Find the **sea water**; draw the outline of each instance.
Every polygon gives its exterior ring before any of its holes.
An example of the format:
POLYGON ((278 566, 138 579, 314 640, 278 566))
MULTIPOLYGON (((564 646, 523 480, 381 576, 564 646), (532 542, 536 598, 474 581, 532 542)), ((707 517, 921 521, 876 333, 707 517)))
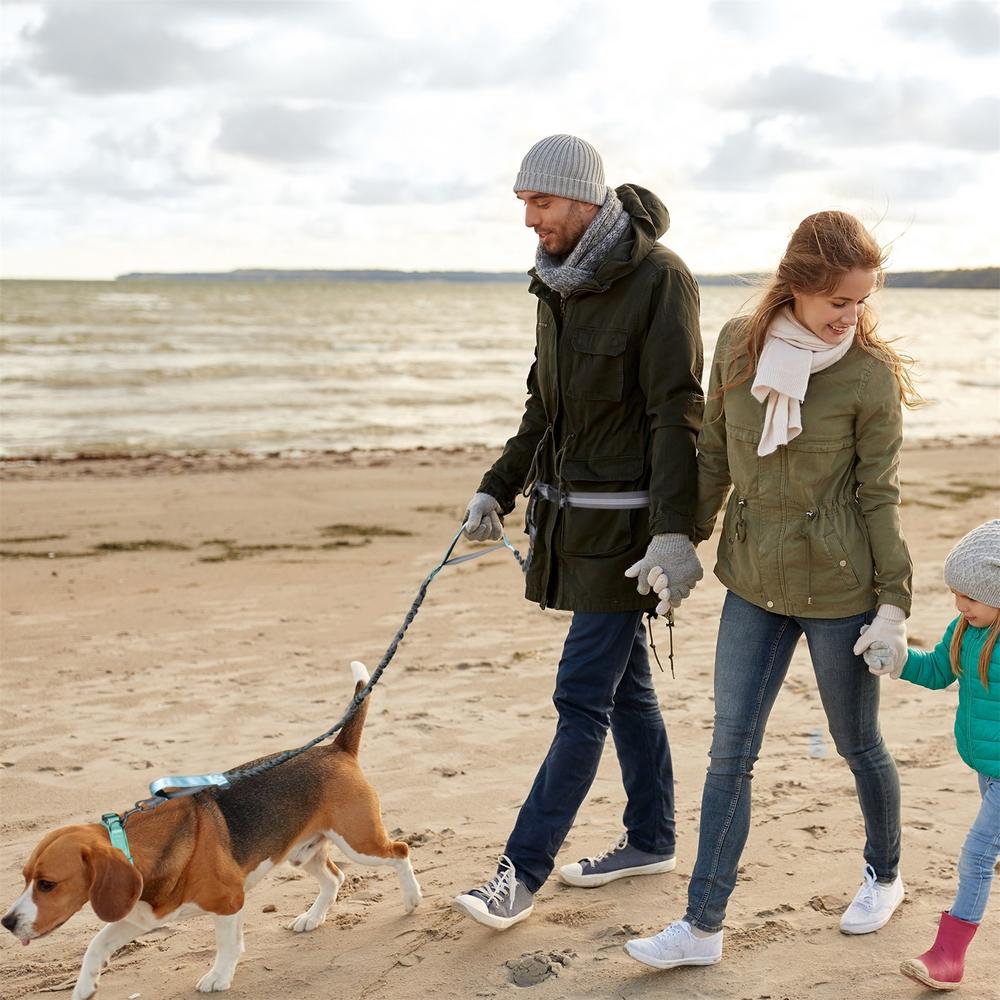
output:
MULTIPOLYGON (((0 281, 0 453, 6 457, 214 449, 266 452, 500 445, 516 430, 525 400, 525 378, 533 357, 535 300, 528 292, 526 283, 95 282, 0 281)), ((883 333, 902 352, 916 357, 918 387, 931 403, 904 416, 907 438, 958 438, 1000 435, 1000 291, 890 289, 873 297, 883 333)), ((706 380, 718 330, 753 298, 747 288, 706 286, 701 289, 706 380)))

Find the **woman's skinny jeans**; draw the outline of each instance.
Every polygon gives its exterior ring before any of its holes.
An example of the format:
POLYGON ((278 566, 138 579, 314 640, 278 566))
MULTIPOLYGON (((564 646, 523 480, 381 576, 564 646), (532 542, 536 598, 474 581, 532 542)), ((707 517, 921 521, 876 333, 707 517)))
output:
POLYGON ((862 626, 871 622, 874 612, 836 619, 802 618, 771 613, 728 592, 720 622, 715 664, 715 719, 709 766, 703 793, 698 854, 690 883, 686 920, 704 931, 717 931, 722 925, 750 825, 752 771, 760 751, 767 720, 783 682, 797 641, 805 633, 823 707, 838 754, 846 759, 854 775, 866 832, 864 857, 881 881, 895 879, 900 853, 900 796, 897 769, 882 739, 878 722, 879 680, 852 651, 862 626))

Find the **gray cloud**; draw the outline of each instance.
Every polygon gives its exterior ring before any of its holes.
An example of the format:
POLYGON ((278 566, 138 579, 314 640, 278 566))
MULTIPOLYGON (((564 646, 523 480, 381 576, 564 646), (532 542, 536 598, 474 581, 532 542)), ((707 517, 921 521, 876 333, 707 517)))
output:
POLYGON ((710 162, 698 175, 697 180, 719 187, 737 189, 757 186, 759 181, 794 172, 816 170, 823 166, 822 162, 807 153, 769 143, 758 134, 757 130, 752 127, 726 136, 713 152, 710 162))
POLYGON ((23 31, 28 50, 27 67, 37 74, 65 79, 76 89, 84 93, 103 94, 126 92, 146 92, 169 86, 195 83, 225 74, 224 58, 194 43, 174 27, 180 20, 177 15, 186 5, 157 2, 129 3, 78 2, 50 4, 41 26, 23 31))
MULTIPOLYGON (((25 53, 3 69, 8 80, 23 87, 40 77, 61 79, 77 92, 96 95, 146 93, 170 87, 203 86, 209 82, 224 88, 235 86, 244 91, 259 84, 260 42, 276 30, 293 25, 306 28, 330 42, 330 57, 319 71, 296 63, 268 67, 267 92, 272 96, 315 96, 349 88, 353 64, 341 50, 353 46, 363 52, 380 42, 378 28, 356 5, 298 0, 238 2, 231 0, 119 0, 59 0, 43 5, 44 18, 39 25, 22 30, 25 53), (204 44, 217 28, 229 33, 235 41, 223 47, 204 44)), ((372 78, 386 62, 384 52, 366 56, 372 78)))
POLYGON ((215 85, 220 90, 265 93, 272 99, 312 98, 348 100, 364 105, 388 93, 421 89, 464 90, 508 84, 514 78, 525 84, 558 78, 586 61, 587 53, 602 42, 602 18, 567 15, 543 35, 529 35, 523 44, 498 48, 492 25, 415 39, 389 38, 376 19, 358 5, 297 0, 235 3, 230 0, 111 2, 104 0, 47 3, 42 23, 21 32, 27 53, 4 70, 11 79, 23 85, 27 73, 64 80, 72 89, 85 94, 144 93, 170 87, 215 85), (266 79, 261 73, 263 39, 291 25, 309 30, 326 50, 321 58, 266 65, 266 79), (227 29, 234 40, 228 46, 211 48, 205 42, 217 28, 227 29))
POLYGON ((940 7, 910 0, 888 16, 887 24, 901 33, 914 38, 948 41, 965 54, 979 55, 1000 51, 1000 15, 995 4, 978 0, 959 0, 940 7))
POLYGON ((487 189, 487 184, 471 184, 467 182, 454 180, 436 181, 421 181, 405 175, 354 177, 343 200, 349 203, 364 205, 438 204, 449 203, 474 197, 487 189))
POLYGON ((435 47, 410 50, 405 61, 405 71, 421 77, 426 85, 433 88, 452 89, 503 85, 515 80, 524 85, 562 78, 566 73, 587 64, 588 54, 603 43, 605 28, 599 17, 583 16, 578 11, 565 17, 544 34, 526 40, 524 44, 498 50, 494 33, 488 25, 474 36, 440 40, 435 47))
MULTIPOLYGON (((994 151, 1000 142, 1000 100, 991 96, 962 101, 939 83, 917 78, 900 79, 843 77, 794 65, 782 65, 755 77, 730 92, 723 105, 744 110, 764 119, 788 113, 815 124, 845 147, 884 144, 890 142, 910 142, 981 152, 994 151)), ((804 128, 799 138, 809 136, 804 128)))
POLYGON ((767 5, 758 3, 749 3, 745 0, 711 0, 708 11, 712 21, 724 29, 747 35, 759 35, 768 33, 774 21, 773 12, 767 5))
POLYGON ((888 198, 892 202, 931 202, 949 198, 977 176, 977 172, 968 165, 956 164, 931 167, 907 167, 887 171, 874 168, 866 172, 855 171, 842 175, 835 183, 836 189, 845 196, 854 197, 858 196, 871 197, 874 190, 888 198))
POLYGON ((329 107, 298 109, 275 104, 266 104, 223 112, 219 133, 215 145, 222 151, 263 161, 282 163, 300 163, 328 158, 341 134, 345 117, 329 107))
POLYGON ((44 172, 35 162, 24 166, 8 148, 4 148, 0 172, 3 176, 5 193, 31 199, 43 198, 55 202, 66 199, 65 207, 68 212, 78 203, 80 195, 94 195, 118 200, 156 202, 189 195, 197 189, 220 184, 221 177, 188 166, 183 148, 167 126, 143 126, 127 131, 105 129, 79 141, 80 156, 75 156, 67 162, 52 162, 44 172))

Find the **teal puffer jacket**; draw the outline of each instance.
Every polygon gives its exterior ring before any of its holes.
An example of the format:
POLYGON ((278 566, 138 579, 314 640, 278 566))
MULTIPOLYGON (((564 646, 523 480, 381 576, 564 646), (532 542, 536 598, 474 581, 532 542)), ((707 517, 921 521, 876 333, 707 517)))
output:
POLYGON ((930 653, 911 648, 901 676, 903 680, 931 689, 944 689, 959 680, 959 701, 954 730, 958 751, 964 762, 979 773, 1000 779, 1000 641, 994 648, 990 661, 988 676, 989 688, 984 688, 979 675, 979 656, 991 629, 967 626, 960 652, 961 677, 956 678, 951 669, 949 650, 952 636, 959 621, 957 617, 948 627, 940 642, 930 653))

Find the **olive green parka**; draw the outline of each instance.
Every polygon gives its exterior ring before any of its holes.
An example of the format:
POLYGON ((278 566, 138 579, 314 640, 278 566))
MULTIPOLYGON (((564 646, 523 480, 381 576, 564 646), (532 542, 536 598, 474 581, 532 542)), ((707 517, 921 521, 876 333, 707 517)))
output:
POLYGON ((538 297, 535 359, 527 379, 528 397, 519 429, 478 488, 498 499, 503 514, 510 513, 522 488, 530 497, 526 517, 534 540, 526 574, 526 597, 544 607, 577 611, 600 612, 648 609, 656 604, 656 595, 640 596, 624 570, 644 555, 652 533, 682 533, 693 537, 696 493, 695 444, 704 404, 698 289, 690 272, 677 255, 656 241, 669 228, 669 212, 655 195, 638 186, 624 185, 616 189, 632 226, 589 283, 564 298, 542 282, 533 269, 530 290, 538 297), (536 481, 569 491, 608 492, 650 490, 649 509, 597 510, 561 506, 529 493, 536 481))
POLYGON ((801 409, 802 433, 767 457, 756 454, 766 408, 751 395, 752 377, 718 397, 718 388, 744 367, 746 355, 733 357, 732 342, 742 320, 735 319, 722 328, 712 365, 705 416, 698 442, 698 500, 696 538, 709 538, 719 511, 732 485, 719 543, 715 573, 727 588, 751 603, 776 613, 811 618, 837 618, 861 614, 884 602, 910 612, 912 563, 900 527, 898 461, 902 435, 900 391, 890 368, 855 343, 841 359, 827 369, 812 373, 801 409))

